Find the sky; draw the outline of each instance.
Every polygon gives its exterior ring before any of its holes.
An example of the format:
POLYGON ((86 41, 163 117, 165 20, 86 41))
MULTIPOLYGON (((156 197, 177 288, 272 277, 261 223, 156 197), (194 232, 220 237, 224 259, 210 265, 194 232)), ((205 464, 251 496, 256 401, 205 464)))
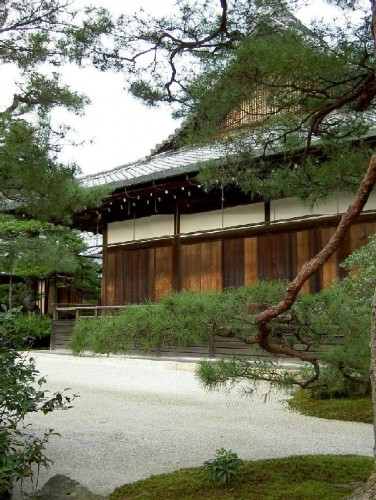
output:
MULTIPOLYGON (((124 79, 122 75, 109 72, 103 73, 91 68, 81 70, 69 69, 69 81, 73 88, 88 95, 92 104, 86 107, 85 116, 81 118, 65 115, 64 121, 68 121, 78 133, 78 138, 86 141, 84 145, 75 147, 65 147, 61 158, 66 161, 75 161, 80 167, 84 174, 90 174, 114 168, 140 159, 149 155, 154 148, 165 140, 179 128, 180 122, 175 120, 171 117, 171 109, 167 106, 160 106, 156 108, 147 107, 139 101, 130 96, 124 89, 124 79)), ((147 12, 153 15, 166 15, 175 1, 168 0, 74 0, 74 6, 86 5, 103 6, 115 15, 126 14, 133 14, 142 8, 147 12)))
MULTIPOLYGON (((75 90, 86 94, 92 102, 86 108, 85 116, 77 117, 62 111, 55 114, 56 120, 66 123, 74 128, 74 137, 77 142, 85 141, 83 145, 73 146, 65 145, 60 156, 61 161, 73 161, 78 164, 83 174, 93 174, 136 161, 148 155, 156 146, 164 141, 180 126, 180 122, 172 119, 170 109, 166 106, 150 109, 126 93, 122 75, 109 72, 103 73, 92 68, 79 69, 68 67, 63 71, 66 82, 75 90)), ((89 3, 96 6, 103 5, 116 15, 136 12, 141 8, 154 15, 163 15, 171 10, 175 0, 74 0, 73 4, 78 7, 89 3)), ((2 70, 2 83, 0 89, 0 105, 8 103, 14 90, 12 84, 16 79, 16 74, 10 66, 2 70)), ((332 11, 322 0, 310 1, 312 7, 304 9, 298 13, 298 17, 307 24, 312 16, 330 15, 332 11)))

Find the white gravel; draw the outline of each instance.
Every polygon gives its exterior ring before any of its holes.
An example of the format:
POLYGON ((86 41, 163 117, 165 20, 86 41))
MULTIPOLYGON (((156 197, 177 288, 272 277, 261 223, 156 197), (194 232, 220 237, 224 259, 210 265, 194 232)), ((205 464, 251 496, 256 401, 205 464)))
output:
MULTIPOLYGON (((356 454, 373 456, 373 433, 371 425, 327 420, 301 416, 288 410, 283 393, 274 392, 263 402, 269 386, 265 385, 252 397, 240 397, 238 393, 209 393, 202 388, 194 374, 195 363, 115 357, 76 357, 48 352, 34 353, 40 374, 46 375, 49 388, 54 391, 69 387, 81 396, 74 401, 74 408, 67 411, 57 411, 45 416, 36 414, 31 417, 30 432, 40 433, 47 428, 52 428, 62 436, 51 436, 46 453, 54 462, 50 469, 42 471, 39 486, 43 485, 49 477, 62 473, 78 481, 95 493, 105 495, 110 493, 115 487, 156 474, 202 464, 214 456, 216 450, 222 447, 233 450, 243 459, 261 459, 303 454, 356 454)), ((20 496, 16 491, 14 498, 20 496)))

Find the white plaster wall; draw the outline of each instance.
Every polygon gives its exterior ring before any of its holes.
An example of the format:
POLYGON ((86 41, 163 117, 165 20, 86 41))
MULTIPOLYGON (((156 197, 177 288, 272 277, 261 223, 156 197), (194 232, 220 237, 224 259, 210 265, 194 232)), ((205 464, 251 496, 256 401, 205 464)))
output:
POLYGON ((262 222, 265 220, 264 207, 264 203, 253 203, 255 204, 242 205, 242 206, 227 208, 224 211, 224 227, 229 227, 239 225, 243 225, 262 222))
POLYGON ((174 215, 156 215, 139 219, 115 222, 108 224, 108 233, 107 238, 108 244, 112 244, 132 241, 165 236, 174 234, 174 215))
POLYGON ((207 212, 187 215, 182 214, 180 218, 180 233, 198 232, 213 229, 217 229, 222 227, 222 212, 223 211, 219 210, 207 212))
MULTIPOLYGON (((219 210, 195 214, 181 215, 180 228, 181 233, 197 232, 262 222, 264 221, 264 206, 262 202, 223 209, 223 213, 219 210)), ((108 244, 112 244, 165 236, 172 236, 174 232, 174 215, 154 215, 149 217, 133 220, 108 223, 108 244)), ((345 212, 352 200, 351 195, 331 197, 333 198, 319 204, 311 209, 307 208, 301 201, 290 198, 271 201, 271 221, 300 217, 310 215, 327 215, 345 212)), ((376 210, 376 190, 373 191, 364 210, 376 210)))
POLYGON ((262 222, 264 219, 264 207, 263 203, 254 203, 256 204, 251 204, 228 208, 223 210, 219 210, 195 214, 181 215, 180 222, 180 232, 182 233, 197 232, 214 229, 218 229, 240 225, 262 222))
POLYGON ((302 202, 293 198, 285 198, 287 199, 272 200, 270 206, 270 217, 271 221, 284 219, 288 219, 301 216, 312 215, 313 211, 306 207, 304 205, 302 202))
POLYGON ((134 220, 129 220, 127 221, 121 221, 110 223, 108 224, 107 241, 108 244, 121 243, 121 242, 132 241, 134 238, 134 220))
POLYGON ((374 188, 369 198, 367 203, 364 208, 364 211, 369 210, 376 210, 376 188, 374 188))
POLYGON ((138 240, 165 236, 169 236, 174 234, 174 215, 153 215, 153 216, 137 219, 135 225, 135 239, 138 240))
MULTIPOLYGON (((347 194, 330 197, 311 208, 306 207, 299 199, 289 198, 271 201, 271 221, 277 220, 294 218, 311 215, 327 215, 343 213, 347 210, 353 199, 353 196, 347 194)), ((376 210, 376 191, 374 190, 369 198, 364 210, 376 210)))

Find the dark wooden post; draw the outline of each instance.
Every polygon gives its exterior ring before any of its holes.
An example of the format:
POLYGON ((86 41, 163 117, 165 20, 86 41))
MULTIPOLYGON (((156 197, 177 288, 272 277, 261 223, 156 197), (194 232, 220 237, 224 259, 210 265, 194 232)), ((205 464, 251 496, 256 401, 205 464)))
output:
POLYGON ((57 305, 58 304, 54 303, 52 305, 52 309, 53 321, 58 320, 58 316, 57 305))

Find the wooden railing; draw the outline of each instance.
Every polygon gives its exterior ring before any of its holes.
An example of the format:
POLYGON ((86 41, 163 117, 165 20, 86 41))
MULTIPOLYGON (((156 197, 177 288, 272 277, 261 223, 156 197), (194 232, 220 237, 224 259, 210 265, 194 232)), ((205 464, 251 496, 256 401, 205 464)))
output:
POLYGON ((53 316, 53 320, 56 321, 62 319, 62 315, 71 319, 76 319, 80 317, 98 317, 104 315, 111 314, 129 306, 122 305, 108 306, 104 306, 85 304, 63 304, 55 303, 52 304, 53 316))

